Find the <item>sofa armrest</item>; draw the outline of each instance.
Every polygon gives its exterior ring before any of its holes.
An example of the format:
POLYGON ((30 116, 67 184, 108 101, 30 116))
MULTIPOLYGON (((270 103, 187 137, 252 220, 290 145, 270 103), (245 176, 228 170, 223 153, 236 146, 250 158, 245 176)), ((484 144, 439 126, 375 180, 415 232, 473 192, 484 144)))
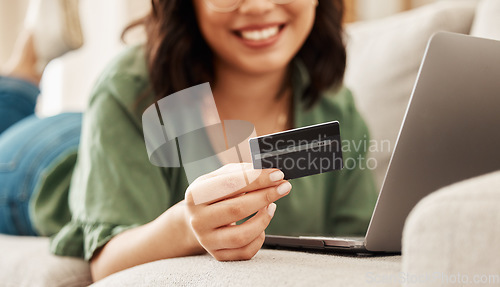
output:
POLYGON ((461 286, 469 284, 481 285, 500 284, 500 272, 498 268, 500 264, 500 202, 500 172, 495 172, 448 186, 424 198, 411 212, 406 222, 403 234, 403 252, 402 268, 407 280, 402 281, 409 286, 437 286, 454 285, 461 286))
POLYGON ((261 249, 254 258, 248 261, 219 262, 209 255, 204 255, 161 260, 141 265, 116 273, 93 284, 92 287, 103 287, 146 286, 150 287, 163 286, 301 286, 377 286, 376 283, 384 283, 378 286, 401 286, 397 280, 388 281, 384 276, 400 274, 401 256, 370 257, 349 255, 343 256, 332 254, 320 254, 279 250, 261 249))
POLYGON ((49 239, 45 237, 38 237, 16 236, 0 235, 0 286, 14 287, 33 286, 74 287, 83 286, 87 286, 92 283, 89 265, 86 261, 76 258, 55 256, 49 252, 49 239))

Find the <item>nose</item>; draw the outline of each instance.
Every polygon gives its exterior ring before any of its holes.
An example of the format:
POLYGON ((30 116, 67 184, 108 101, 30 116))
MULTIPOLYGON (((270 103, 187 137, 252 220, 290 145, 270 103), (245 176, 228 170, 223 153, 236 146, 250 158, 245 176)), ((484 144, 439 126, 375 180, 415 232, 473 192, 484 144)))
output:
POLYGON ((239 8, 239 12, 243 14, 253 14, 257 15, 259 14, 263 14, 269 11, 274 8, 276 4, 269 0, 242 0, 242 3, 239 8))

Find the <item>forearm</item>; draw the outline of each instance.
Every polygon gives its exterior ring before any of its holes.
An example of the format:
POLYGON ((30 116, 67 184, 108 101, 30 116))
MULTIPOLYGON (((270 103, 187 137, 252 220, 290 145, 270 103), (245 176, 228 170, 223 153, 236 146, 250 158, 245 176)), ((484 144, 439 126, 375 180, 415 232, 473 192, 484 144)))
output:
POLYGON ((92 276, 95 282, 109 275, 128 268, 145 263, 157 260, 191 255, 203 253, 204 249, 198 243, 186 221, 184 201, 173 206, 152 222, 139 227, 128 230, 116 236, 103 247, 99 252, 95 254, 90 263, 92 276))

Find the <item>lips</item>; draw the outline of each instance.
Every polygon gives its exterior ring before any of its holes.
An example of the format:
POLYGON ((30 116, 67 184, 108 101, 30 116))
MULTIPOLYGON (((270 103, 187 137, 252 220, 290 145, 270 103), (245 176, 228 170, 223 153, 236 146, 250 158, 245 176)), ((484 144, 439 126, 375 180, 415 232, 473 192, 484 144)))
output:
POLYGON ((271 25, 247 27, 240 29, 234 31, 234 34, 243 40, 247 42, 253 42, 257 43, 260 42, 264 42, 274 38, 281 32, 285 25, 283 24, 271 24, 271 25))

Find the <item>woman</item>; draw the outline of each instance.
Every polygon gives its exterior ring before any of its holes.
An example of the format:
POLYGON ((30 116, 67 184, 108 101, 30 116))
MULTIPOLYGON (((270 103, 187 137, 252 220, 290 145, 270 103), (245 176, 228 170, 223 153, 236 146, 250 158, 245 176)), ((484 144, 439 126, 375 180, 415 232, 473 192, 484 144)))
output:
MULTIPOLYGON (((52 236, 51 249, 55 254, 82 257, 90 261, 94 281, 132 266, 160 259, 191 255, 207 252, 218 260, 242 260, 252 258, 264 243, 264 230, 276 234, 328 234, 345 235, 364 234, 376 199, 376 194, 370 172, 357 166, 334 172, 287 181, 280 170, 254 170, 251 164, 230 164, 200 177, 189 186, 182 168, 158 168, 149 163, 145 148, 141 120, 142 112, 156 101, 180 90, 209 81, 221 120, 232 119, 244 120, 254 124, 257 134, 261 135, 333 120, 341 122, 343 139, 356 142, 368 140, 366 126, 356 110, 350 92, 341 86, 346 59, 341 26, 343 6, 340 0, 323 1, 311 0, 171 0, 167 1, 153 0, 152 12, 142 20, 147 32, 147 45, 129 48, 110 65, 97 83, 84 118, 76 166, 74 153, 67 153, 51 163, 44 177, 37 182, 30 200, 30 219, 37 234, 52 236), (224 197, 214 202, 194 203, 196 194, 222 193, 224 197), (257 178, 242 188, 236 188, 242 172, 257 178), (52 193, 62 198, 69 187, 69 207, 61 200, 54 200, 52 193), (253 215, 250 219, 239 225, 233 223, 253 215), (292 184, 295 191, 289 196, 292 184)), ((343 158, 364 159, 365 152, 345 149, 343 158)))

